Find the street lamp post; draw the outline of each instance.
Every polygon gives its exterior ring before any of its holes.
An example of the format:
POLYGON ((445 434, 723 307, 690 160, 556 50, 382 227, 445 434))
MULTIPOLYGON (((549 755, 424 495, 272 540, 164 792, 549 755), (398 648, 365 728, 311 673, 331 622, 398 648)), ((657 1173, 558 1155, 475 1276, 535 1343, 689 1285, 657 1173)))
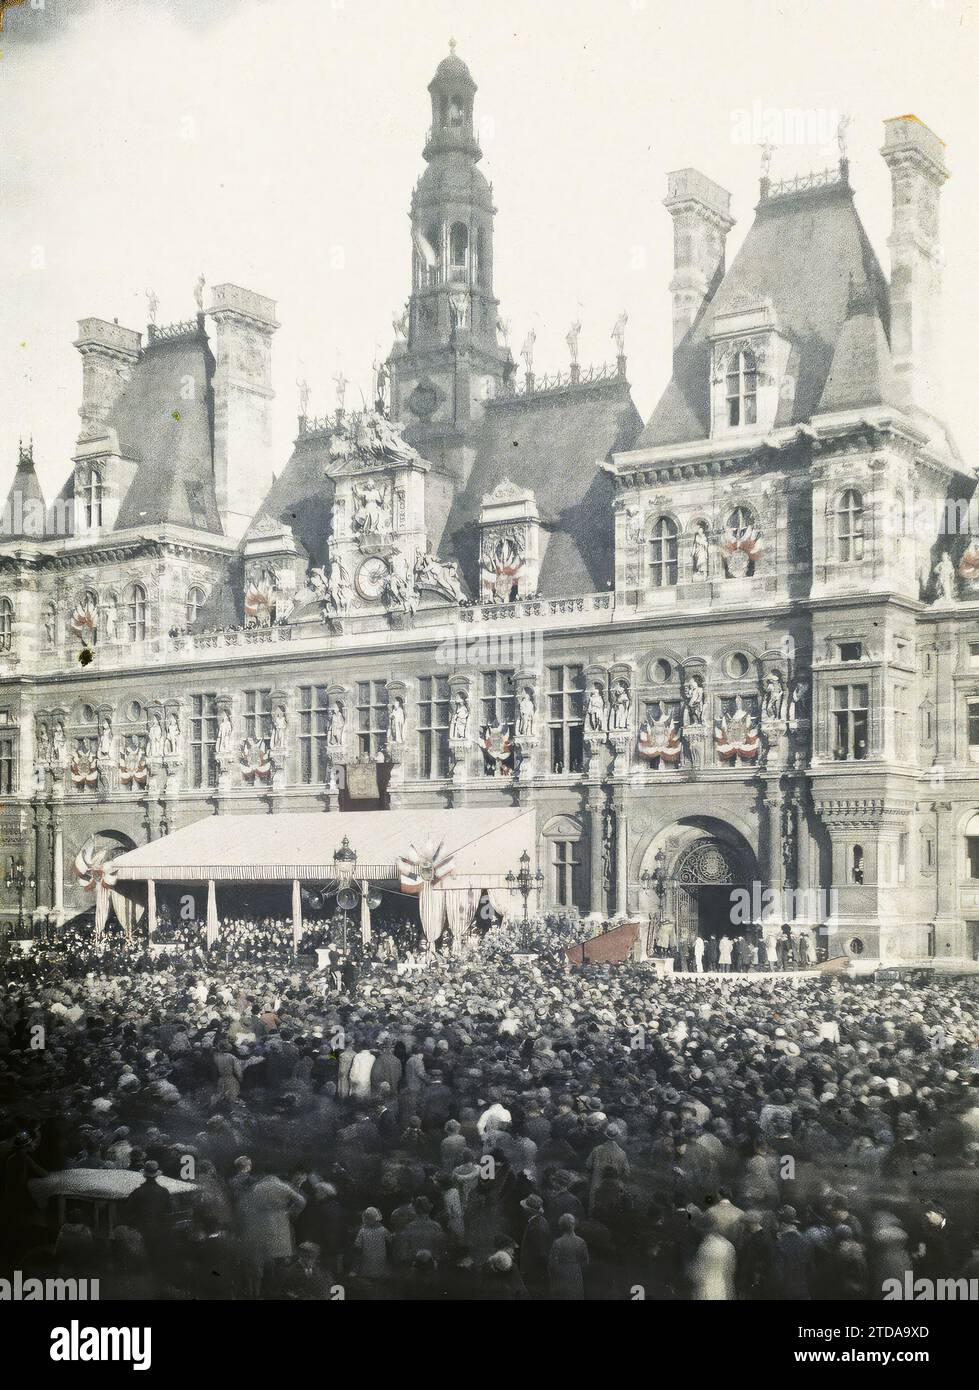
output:
POLYGON ((33 875, 28 874, 22 859, 18 859, 10 863, 7 876, 5 881, 7 890, 16 892, 18 903, 18 931, 22 937, 25 924, 24 909, 24 897, 29 888, 32 892, 35 887, 36 881, 33 875))
POLYGON ((529 944, 528 902, 530 895, 535 889, 539 895, 544 881, 542 873, 539 869, 535 872, 531 871, 529 853, 525 849, 520 856, 520 869, 515 873, 509 870, 506 876, 506 883, 511 890, 515 888, 520 892, 523 902, 523 943, 525 947, 529 944))
MULTIPOLYGON (((340 892, 349 887, 357 857, 356 851, 351 848, 348 837, 344 835, 341 844, 334 852, 333 859, 338 880, 340 884, 340 892)), ((348 910, 344 905, 343 909, 342 948, 345 957, 347 952, 348 910)))

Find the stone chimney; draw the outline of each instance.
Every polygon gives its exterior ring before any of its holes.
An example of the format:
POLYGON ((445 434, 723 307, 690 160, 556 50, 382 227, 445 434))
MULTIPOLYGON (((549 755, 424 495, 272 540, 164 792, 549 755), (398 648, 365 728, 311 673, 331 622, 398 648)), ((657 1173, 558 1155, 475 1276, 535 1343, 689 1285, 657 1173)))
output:
POLYGON ((703 306, 712 296, 725 272, 725 239, 735 221, 730 214, 730 193, 695 169, 688 168, 668 173, 668 194, 664 202, 674 222, 674 273, 670 286, 673 302, 673 347, 674 353, 695 322, 703 306))
POLYGON ((274 300, 231 284, 215 285, 207 315, 215 325, 212 345, 215 361, 213 383, 214 405, 214 469, 217 504, 225 533, 236 540, 241 537, 254 517, 272 479, 273 460, 272 449, 271 404, 274 394, 271 384, 271 338, 277 326, 274 300))
POLYGON ((131 370, 139 360, 141 345, 141 334, 121 326, 116 322, 110 323, 93 317, 78 322, 78 338, 74 344, 83 359, 83 382, 82 403, 78 413, 82 421, 80 441, 100 436, 104 431, 111 409, 129 378, 131 370))
POLYGON ((891 352, 898 400, 903 410, 920 411, 941 420, 941 383, 940 338, 941 300, 940 189, 948 174, 944 161, 944 143, 914 115, 907 115, 885 120, 885 141, 881 151, 892 177, 892 228, 888 243, 891 252, 890 323, 891 352))

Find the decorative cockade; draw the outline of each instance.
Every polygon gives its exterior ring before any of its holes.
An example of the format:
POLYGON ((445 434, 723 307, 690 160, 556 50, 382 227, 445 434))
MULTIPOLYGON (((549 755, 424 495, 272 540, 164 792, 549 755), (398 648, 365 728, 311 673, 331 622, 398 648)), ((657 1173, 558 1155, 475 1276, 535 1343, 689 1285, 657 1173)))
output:
POLYGON ((402 892, 418 893, 426 885, 437 885, 450 876, 454 868, 454 856, 449 852, 443 850, 444 840, 437 843, 429 841, 420 848, 410 845, 408 852, 399 858, 398 864, 402 892))

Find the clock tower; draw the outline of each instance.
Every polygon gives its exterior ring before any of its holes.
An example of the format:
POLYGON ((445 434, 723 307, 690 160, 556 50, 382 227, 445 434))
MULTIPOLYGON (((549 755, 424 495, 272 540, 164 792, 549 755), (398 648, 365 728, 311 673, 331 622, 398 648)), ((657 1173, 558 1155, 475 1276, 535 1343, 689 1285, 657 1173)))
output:
POLYGON ((477 87, 465 63, 455 53, 454 41, 429 85, 433 118, 423 153, 427 167, 417 183, 411 200, 412 292, 389 361, 392 418, 403 425, 407 438, 441 471, 449 474, 457 484, 465 484, 475 453, 476 438, 487 401, 500 390, 514 369, 510 353, 498 340, 498 303, 493 292, 493 208, 491 186, 477 166, 482 156, 473 126, 473 99, 477 87))

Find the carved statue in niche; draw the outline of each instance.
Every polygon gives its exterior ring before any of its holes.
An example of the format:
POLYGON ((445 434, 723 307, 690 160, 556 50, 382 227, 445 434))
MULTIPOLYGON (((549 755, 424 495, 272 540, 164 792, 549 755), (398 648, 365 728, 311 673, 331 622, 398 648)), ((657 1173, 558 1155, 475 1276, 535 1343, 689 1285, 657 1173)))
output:
POLYGON ((388 741, 393 744, 399 745, 404 743, 405 737, 406 714, 404 700, 401 696, 396 696, 390 711, 388 721, 388 741))
POLYGON ((230 754, 233 750, 233 725, 228 708, 222 708, 219 715, 217 737, 215 747, 216 754, 221 755, 230 754))
POLYGON ((272 723, 270 741, 270 751, 274 754, 280 756, 284 754, 286 750, 288 723, 285 708, 280 704, 275 707, 272 714, 272 723))
POLYGON ((354 528, 362 537, 379 536, 385 528, 386 488, 381 488, 370 478, 360 487, 354 486, 353 491, 355 506, 352 520, 354 528))
POLYGON ((596 682, 592 686, 588 696, 585 713, 585 726, 587 732, 596 732, 605 729, 606 711, 606 705, 604 692, 601 685, 596 682))
POLYGON ((955 569, 948 552, 943 552, 933 570, 934 590, 934 603, 953 602, 955 598, 955 569))
POLYGON ((694 533, 692 544, 692 574, 699 579, 704 579, 708 576, 709 562, 709 541, 707 529, 705 522, 699 522, 694 533))
POLYGON ((174 711, 167 716, 166 729, 163 752, 165 757, 175 758, 179 756, 180 750, 180 727, 178 717, 174 711))
POLYGON ((630 724, 631 695, 628 682, 623 679, 618 679, 614 684, 610 693, 610 706, 608 716, 608 728, 610 732, 628 731, 630 724))
POLYGON ((763 710, 764 718, 772 720, 777 720, 784 717, 786 691, 781 674, 777 669, 769 674, 765 683, 763 710))
POLYGON ((687 679, 684 685, 685 717, 685 723, 692 725, 702 725, 704 721, 704 687, 702 679, 698 676, 694 675, 687 679))
POLYGON ((328 736, 327 741, 330 746, 339 747, 343 744, 346 719, 344 704, 342 700, 337 700, 331 704, 328 726, 328 736))
POLYGON ((99 759, 108 761, 112 755, 114 739, 111 716, 106 713, 101 727, 97 747, 99 759))
POLYGON ((148 739, 148 746, 149 756, 154 759, 161 759, 164 754, 165 741, 164 734, 159 715, 153 714, 150 719, 148 739))
POLYGON ((465 740, 468 736, 470 713, 469 703, 464 692, 458 691, 454 698, 454 706, 449 731, 449 738, 456 741, 465 740))
POLYGON ((535 735, 536 727, 536 705, 531 686, 525 686, 520 696, 518 704, 518 717, 517 732, 519 737, 530 738, 535 735))

